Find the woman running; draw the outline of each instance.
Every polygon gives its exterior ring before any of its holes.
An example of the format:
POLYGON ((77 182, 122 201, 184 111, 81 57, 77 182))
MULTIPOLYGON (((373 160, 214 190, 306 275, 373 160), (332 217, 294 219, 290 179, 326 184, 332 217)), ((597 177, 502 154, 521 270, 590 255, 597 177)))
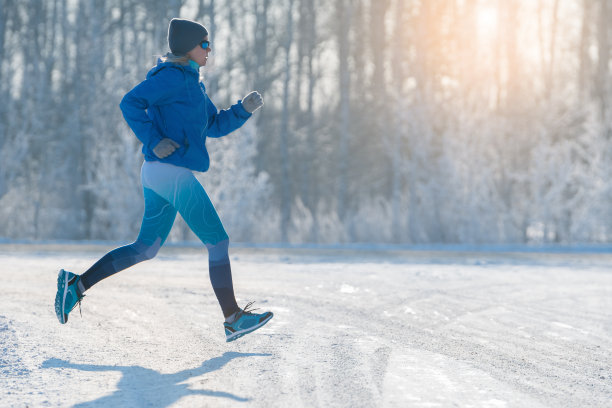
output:
POLYGON ((205 66, 211 49, 207 29, 199 23, 182 19, 171 19, 168 31, 169 52, 148 72, 146 79, 126 94, 120 104, 124 118, 143 145, 144 162, 140 171, 144 194, 145 210, 139 235, 134 243, 112 250, 81 275, 61 270, 58 277, 58 289, 55 300, 55 310, 60 323, 67 323, 69 312, 80 302, 87 290, 100 281, 139 262, 154 258, 168 236, 178 211, 191 229, 208 248, 210 281, 225 318, 226 341, 232 341, 264 325, 274 316, 271 312, 253 313, 249 303, 242 310, 237 304, 234 293, 228 252, 229 238, 215 209, 203 187, 194 176, 193 171, 206 172, 209 167, 209 158, 205 144, 207 137, 217 138, 229 134, 243 125, 253 112, 263 105, 262 96, 254 90, 228 109, 218 111, 206 93, 204 84, 199 81, 199 68, 205 66))

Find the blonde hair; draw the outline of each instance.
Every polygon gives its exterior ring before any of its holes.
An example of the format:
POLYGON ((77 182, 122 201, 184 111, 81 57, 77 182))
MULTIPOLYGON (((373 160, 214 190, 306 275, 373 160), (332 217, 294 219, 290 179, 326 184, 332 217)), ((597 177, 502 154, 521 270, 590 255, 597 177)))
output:
POLYGON ((162 62, 170 62, 185 65, 189 64, 189 57, 186 55, 176 55, 170 52, 169 52, 160 58, 162 62))

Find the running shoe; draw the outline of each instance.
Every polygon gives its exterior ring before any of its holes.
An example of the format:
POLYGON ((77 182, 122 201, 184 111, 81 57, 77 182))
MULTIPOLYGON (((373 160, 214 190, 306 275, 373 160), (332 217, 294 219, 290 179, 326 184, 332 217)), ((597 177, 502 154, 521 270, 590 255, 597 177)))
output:
POLYGON ((254 302, 249 302, 245 307, 245 308, 238 311, 231 323, 226 322, 224 323, 226 338, 226 342, 231 342, 265 325, 273 316, 273 312, 267 312, 259 314, 257 313, 253 313, 253 311, 258 309, 250 309, 250 308, 254 302))
POLYGON ((81 300, 84 296, 78 289, 77 285, 80 279, 80 276, 62 269, 58 275, 58 288, 55 300, 55 311, 59 321, 61 324, 65 324, 68 319, 68 315, 79 303, 79 310, 81 300))

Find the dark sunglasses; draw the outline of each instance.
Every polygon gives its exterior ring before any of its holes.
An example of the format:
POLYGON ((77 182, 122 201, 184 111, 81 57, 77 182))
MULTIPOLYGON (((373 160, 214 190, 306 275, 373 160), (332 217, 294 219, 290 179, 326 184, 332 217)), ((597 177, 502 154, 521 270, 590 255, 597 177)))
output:
POLYGON ((206 41, 202 41, 200 44, 203 49, 208 49, 210 46, 210 41, 204 40, 206 41))

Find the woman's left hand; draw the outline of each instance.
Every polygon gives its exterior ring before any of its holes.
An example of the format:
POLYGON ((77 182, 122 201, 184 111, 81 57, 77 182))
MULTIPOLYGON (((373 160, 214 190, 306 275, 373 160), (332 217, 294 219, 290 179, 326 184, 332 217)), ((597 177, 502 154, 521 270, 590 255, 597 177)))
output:
POLYGON ((257 91, 253 91, 246 96, 242 99, 242 104, 244 108, 247 112, 252 113, 263 105, 263 99, 261 95, 257 91))

